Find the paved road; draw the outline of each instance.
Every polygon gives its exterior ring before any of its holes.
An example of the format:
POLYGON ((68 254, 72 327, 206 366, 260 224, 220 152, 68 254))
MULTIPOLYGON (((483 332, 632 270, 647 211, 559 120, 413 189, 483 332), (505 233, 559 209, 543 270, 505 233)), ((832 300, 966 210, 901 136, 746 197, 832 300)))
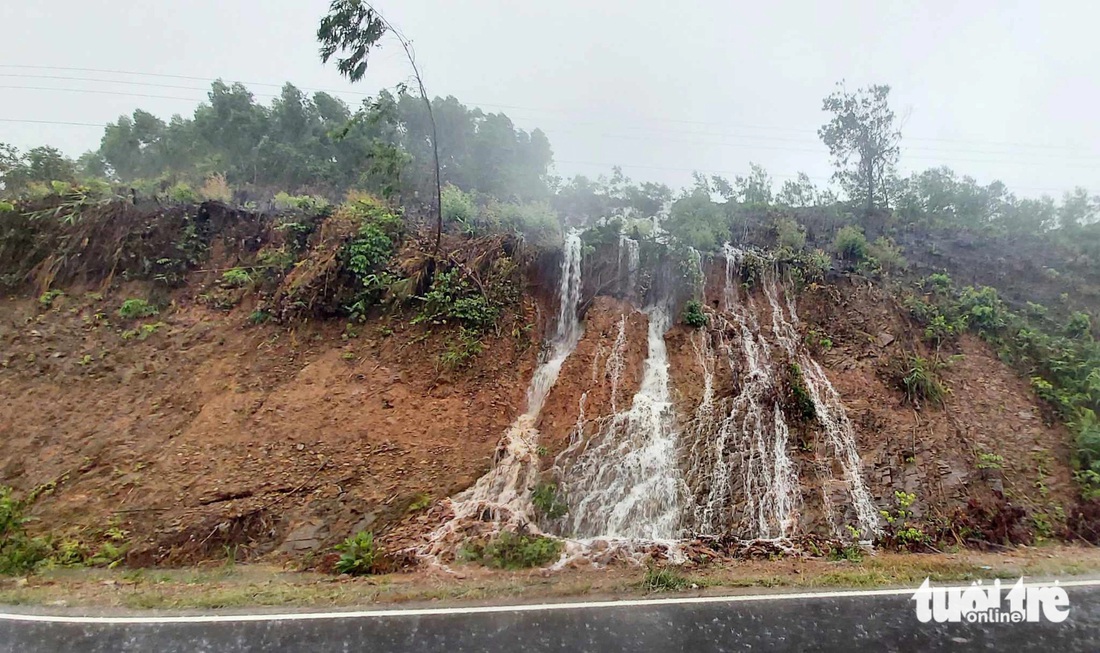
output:
POLYGON ((1065 584, 1071 603, 1069 619, 1060 624, 922 624, 916 619, 910 593, 869 592, 662 599, 612 602, 313 614, 184 616, 180 617, 81 617, 18 613, 0 614, 0 650, 6 653, 150 651, 169 653, 276 651, 319 653, 359 651, 419 653, 477 651, 767 651, 890 651, 921 652, 960 650, 1075 652, 1100 650, 1100 581, 1077 585, 1065 584))

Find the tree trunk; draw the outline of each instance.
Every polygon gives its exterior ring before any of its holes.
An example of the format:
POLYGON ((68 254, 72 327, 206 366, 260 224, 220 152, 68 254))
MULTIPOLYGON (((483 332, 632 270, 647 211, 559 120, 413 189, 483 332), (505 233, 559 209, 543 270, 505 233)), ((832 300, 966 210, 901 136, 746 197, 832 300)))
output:
POLYGON ((873 159, 868 156, 866 173, 867 179, 867 210, 868 214, 872 213, 874 208, 873 187, 874 189, 873 159))

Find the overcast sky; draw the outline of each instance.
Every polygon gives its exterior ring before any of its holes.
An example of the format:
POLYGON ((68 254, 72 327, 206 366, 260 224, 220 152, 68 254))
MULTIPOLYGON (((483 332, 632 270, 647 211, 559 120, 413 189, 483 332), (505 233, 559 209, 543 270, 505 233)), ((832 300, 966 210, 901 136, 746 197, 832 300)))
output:
MULTIPOLYGON (((815 132, 824 120, 820 102, 842 77, 852 87, 874 83, 891 84, 893 106, 904 117, 902 167, 906 172, 945 164, 984 183, 999 178, 1020 195, 1060 194, 1078 184, 1100 193, 1100 36, 1100 2, 972 0, 822 2, 815 0, 756 2, 683 2, 560 0, 532 4, 501 0, 377 0, 376 6, 413 41, 430 92, 507 114, 522 128, 542 127, 553 144, 558 175, 598 175, 618 163, 631 178, 684 185, 693 169, 732 177, 747 172, 749 161, 762 164, 779 183, 803 170, 821 184, 830 176, 829 159, 815 132)), ((20 122, 30 120, 101 124, 140 107, 166 118, 175 113, 189 115, 214 77, 246 82, 265 104, 285 80, 307 90, 332 89, 351 103, 407 77, 408 67, 394 41, 378 54, 365 80, 353 87, 318 59, 314 32, 327 0, 190 0, 184 3, 137 0, 8 0, 0 4, 0 24, 5 27, 0 67, 0 140, 25 148, 47 143, 74 155, 97 146, 101 128, 20 122), (147 73, 126 75, 73 68, 147 73)))

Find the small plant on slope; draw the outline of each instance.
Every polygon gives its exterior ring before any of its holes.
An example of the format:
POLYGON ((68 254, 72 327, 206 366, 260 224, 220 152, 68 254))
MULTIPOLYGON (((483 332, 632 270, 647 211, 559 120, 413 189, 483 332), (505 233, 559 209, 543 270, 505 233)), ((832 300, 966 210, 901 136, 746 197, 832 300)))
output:
POLYGON ((125 319, 137 319, 154 316, 159 313, 158 309, 143 299, 135 298, 131 298, 124 301, 118 311, 119 316, 125 319))
POLYGON ((534 489, 532 495, 532 503, 537 511, 546 518, 551 520, 559 518, 568 513, 568 506, 562 501, 558 491, 558 487, 555 483, 543 481, 537 484, 534 489))
POLYGON ((373 573, 377 555, 376 547, 372 533, 361 531, 335 547, 341 555, 335 566, 337 572, 350 575, 365 575, 373 573))
POLYGON ((706 326, 708 319, 702 308, 702 304, 696 300, 691 300, 686 303, 682 316, 682 319, 685 324, 696 329, 706 326))

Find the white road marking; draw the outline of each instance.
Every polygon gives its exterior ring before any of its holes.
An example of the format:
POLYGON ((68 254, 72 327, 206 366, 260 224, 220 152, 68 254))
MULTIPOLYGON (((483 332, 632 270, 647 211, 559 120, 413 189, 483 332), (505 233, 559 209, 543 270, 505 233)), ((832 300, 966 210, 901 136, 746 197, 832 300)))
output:
MULTIPOLYGON (((173 624, 280 621, 299 621, 345 619, 413 617, 443 615, 466 615, 499 613, 596 609, 677 605, 709 604, 885 596, 912 595, 917 589, 896 589, 837 591, 809 593, 789 593, 620 600, 511 605, 329 612, 155 616, 80 616, 12 613, 0 613, 0 621, 7 621, 105 625, 116 624, 173 624)), ((1060 587, 1100 587, 1100 579, 1059 582, 1060 587)), ((1025 586, 1051 585, 1053 581, 1029 582, 1025 586)))

